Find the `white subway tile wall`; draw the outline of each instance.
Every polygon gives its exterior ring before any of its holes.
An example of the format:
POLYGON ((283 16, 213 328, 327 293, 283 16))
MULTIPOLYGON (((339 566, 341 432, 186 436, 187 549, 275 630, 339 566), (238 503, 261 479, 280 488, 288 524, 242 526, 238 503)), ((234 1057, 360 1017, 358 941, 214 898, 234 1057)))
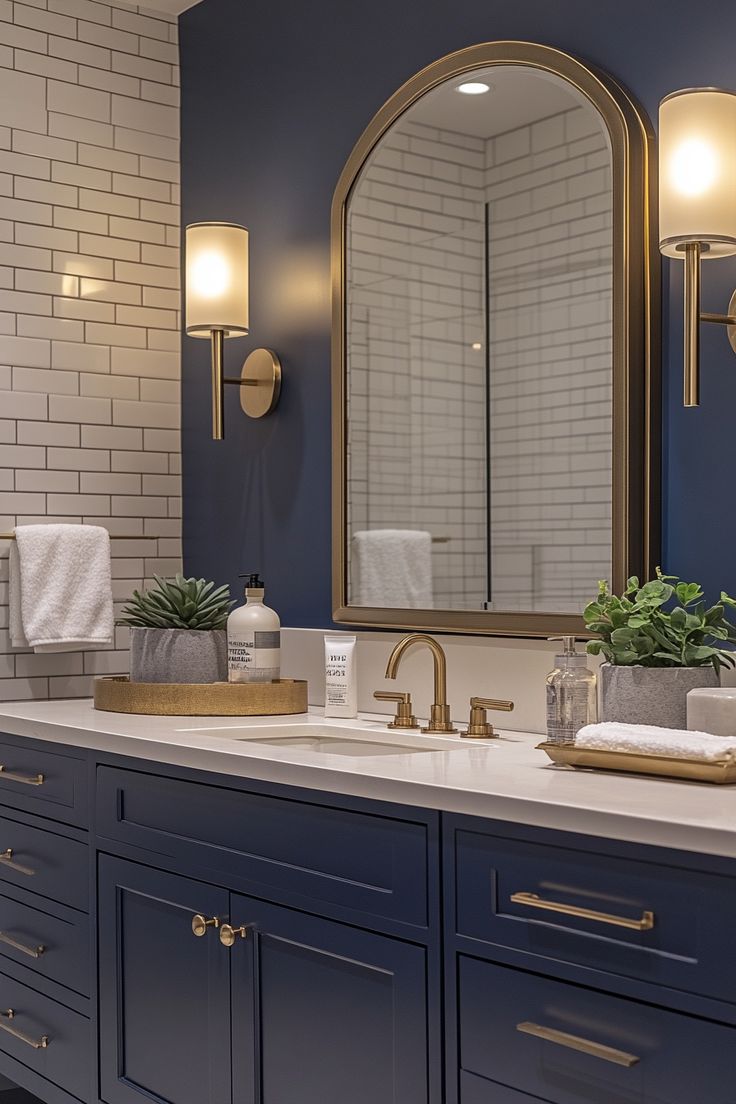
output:
POLYGON ((595 591, 596 580, 610 572, 611 470, 611 313, 612 220, 609 149, 598 116, 583 108, 575 108, 485 141, 403 120, 392 129, 375 152, 356 187, 349 214, 351 281, 348 299, 349 362, 349 531, 390 527, 420 528, 450 540, 433 546, 435 607, 479 609, 487 598, 487 531, 491 529, 492 607, 500 609, 577 610, 595 591), (489 231, 489 380, 485 374, 484 261, 484 206, 487 202, 489 231), (486 431, 486 393, 490 387, 490 443, 486 431), (485 484, 489 469, 491 513, 489 526, 485 484))
MULTIPOLYGON (((179 280, 179 107, 177 27, 175 18, 134 5, 96 0, 32 0, 31 4, 1 0, 0 5, 0 533, 22 523, 52 521, 99 524, 130 539, 112 541, 114 595, 117 613, 134 588, 148 583, 154 573, 172 574, 181 567, 179 280)), ((127 630, 117 627, 113 646, 104 650, 44 656, 11 649, 8 631, 8 543, 0 543, 0 700, 88 696, 94 675, 128 671, 127 630)))

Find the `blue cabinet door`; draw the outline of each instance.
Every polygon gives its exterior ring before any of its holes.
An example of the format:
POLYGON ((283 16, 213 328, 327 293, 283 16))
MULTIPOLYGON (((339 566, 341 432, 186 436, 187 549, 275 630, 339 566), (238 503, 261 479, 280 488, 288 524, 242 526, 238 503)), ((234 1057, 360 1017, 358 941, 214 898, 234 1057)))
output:
POLYGON ((427 968, 425 948, 242 896, 231 896, 232 925, 248 925, 245 938, 238 937, 231 950, 233 1078, 234 1104, 427 1104, 430 1061, 427 1030, 427 968))
POLYGON ((140 1104, 143 1099, 164 1104, 231 1104, 229 1021, 230 1017, 229 957, 212 926, 202 938, 192 932, 192 916, 226 917, 229 897, 225 890, 101 854, 99 861, 98 945, 99 961, 100 1082, 102 1100, 110 1104, 140 1104))

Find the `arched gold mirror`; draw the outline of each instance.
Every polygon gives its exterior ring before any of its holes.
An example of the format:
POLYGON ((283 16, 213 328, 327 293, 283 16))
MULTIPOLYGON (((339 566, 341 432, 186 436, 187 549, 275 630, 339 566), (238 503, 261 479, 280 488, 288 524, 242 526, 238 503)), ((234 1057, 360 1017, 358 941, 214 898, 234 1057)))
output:
POLYGON ((649 122, 625 91, 609 77, 555 49, 522 41, 477 45, 441 59, 409 80, 378 112, 354 148, 336 188, 332 217, 333 309, 333 601, 336 621, 364 625, 533 636, 582 632, 581 611, 603 577, 620 587, 628 575, 649 573, 658 555, 659 509, 658 255, 653 217, 653 137, 649 122))

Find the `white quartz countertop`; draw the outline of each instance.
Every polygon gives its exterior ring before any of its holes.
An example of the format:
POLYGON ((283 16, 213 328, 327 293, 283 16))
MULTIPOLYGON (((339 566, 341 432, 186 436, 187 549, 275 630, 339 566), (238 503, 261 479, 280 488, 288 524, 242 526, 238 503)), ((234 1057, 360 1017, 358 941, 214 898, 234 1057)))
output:
POLYGON ((535 746, 542 737, 533 733, 501 732, 498 739, 481 741, 388 731, 385 717, 363 715, 357 720, 325 719, 317 709, 301 716, 270 718, 166 717, 133 716, 96 711, 90 700, 5 703, 0 710, 0 731, 54 743, 245 778, 592 835, 709 854, 736 857, 736 787, 722 786, 580 771, 554 766, 535 746), (361 729, 370 741, 411 745, 398 753, 365 747, 358 757, 305 747, 251 742, 285 734, 291 736, 296 725, 307 736, 327 730, 338 736, 341 728, 361 729))

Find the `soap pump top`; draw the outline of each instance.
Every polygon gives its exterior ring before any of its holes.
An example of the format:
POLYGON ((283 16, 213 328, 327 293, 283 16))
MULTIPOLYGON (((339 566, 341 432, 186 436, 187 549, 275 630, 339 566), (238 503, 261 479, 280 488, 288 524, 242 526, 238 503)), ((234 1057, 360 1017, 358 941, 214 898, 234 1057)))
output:
POLYGON ((246 579, 245 588, 245 594, 247 598, 263 598, 265 591, 265 584, 261 579, 259 573, 243 573, 237 577, 246 579))

